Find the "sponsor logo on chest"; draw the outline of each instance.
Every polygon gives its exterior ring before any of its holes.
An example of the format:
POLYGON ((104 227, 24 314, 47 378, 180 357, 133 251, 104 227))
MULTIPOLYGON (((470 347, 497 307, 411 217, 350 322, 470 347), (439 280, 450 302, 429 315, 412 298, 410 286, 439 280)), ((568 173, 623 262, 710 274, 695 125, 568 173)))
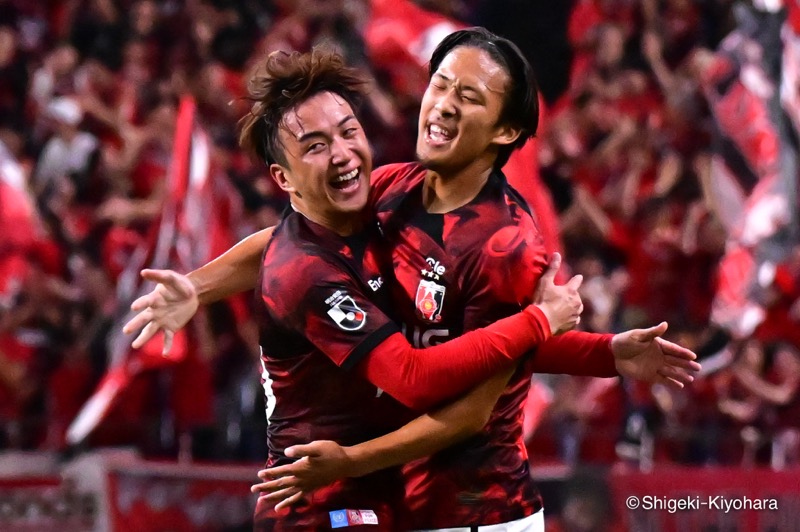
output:
POLYGON ((421 269, 421 275, 425 278, 436 280, 440 280, 441 276, 446 272, 445 266, 440 263, 441 262, 429 256, 426 260, 426 268, 421 269))
POLYGON ((369 287, 374 291, 378 291, 383 284, 383 279, 379 276, 373 279, 369 279, 368 282, 369 287))
POLYGON ((426 267, 420 270, 422 276, 416 292, 415 305, 419 316, 423 319, 430 322, 438 322, 442 320, 441 313, 446 289, 444 285, 437 283, 446 272, 446 267, 438 260, 431 257, 426 257, 426 267))

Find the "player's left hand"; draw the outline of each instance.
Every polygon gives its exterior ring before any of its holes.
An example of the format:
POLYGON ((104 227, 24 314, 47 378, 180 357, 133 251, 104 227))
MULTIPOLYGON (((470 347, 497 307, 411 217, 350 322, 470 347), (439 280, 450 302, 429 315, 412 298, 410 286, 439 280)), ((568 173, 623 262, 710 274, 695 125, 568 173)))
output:
POLYGON ((698 372, 702 367, 695 360, 697 355, 690 350, 662 338, 668 327, 666 321, 656 326, 646 329, 635 329, 617 334, 612 339, 611 348, 614 355, 616 368, 620 375, 653 383, 663 384, 676 388, 681 388, 694 380, 693 374, 698 372))
POLYGON ((171 270, 160 270, 144 269, 140 274, 143 279, 158 283, 152 291, 140 297, 132 303, 131 309, 139 313, 122 327, 125 334, 130 334, 141 329, 140 333, 132 343, 132 347, 137 349, 141 347, 161 330, 164 332, 164 342, 162 354, 167 355, 170 351, 175 333, 186 325, 197 311, 199 304, 196 288, 188 277, 171 270))
POLYGON ((313 490, 327 485, 337 480, 350 476, 352 461, 345 448, 333 441, 321 440, 302 445, 298 445, 287 448, 285 452, 287 457, 298 458, 294 463, 260 470, 257 475, 264 482, 251 485, 251 492, 259 494, 261 498, 277 503, 274 509, 278 510, 296 503, 313 490))

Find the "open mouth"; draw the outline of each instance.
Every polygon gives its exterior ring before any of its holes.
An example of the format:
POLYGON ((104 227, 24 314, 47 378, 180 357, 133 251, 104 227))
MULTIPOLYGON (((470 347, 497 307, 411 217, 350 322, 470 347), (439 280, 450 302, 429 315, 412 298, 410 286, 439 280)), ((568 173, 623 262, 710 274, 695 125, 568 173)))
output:
POLYGON ((429 124, 427 128, 427 137, 430 143, 437 145, 441 145, 445 144, 453 139, 455 135, 453 131, 437 124, 429 124))
POLYGON ((357 186, 360 174, 360 167, 358 167, 344 174, 338 175, 331 183, 332 187, 338 190, 348 190, 357 186))

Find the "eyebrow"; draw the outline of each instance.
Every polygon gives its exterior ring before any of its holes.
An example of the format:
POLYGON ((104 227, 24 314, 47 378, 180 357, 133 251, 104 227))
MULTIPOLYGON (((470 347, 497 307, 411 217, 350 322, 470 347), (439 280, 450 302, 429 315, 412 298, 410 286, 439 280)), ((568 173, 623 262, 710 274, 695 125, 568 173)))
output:
MULTIPOLYGON (((326 136, 323 132, 319 131, 311 131, 301 135, 297 139, 298 142, 301 143, 315 137, 324 137, 326 136)), ((346 116, 338 123, 336 127, 339 128, 346 124, 348 121, 357 119, 354 115, 351 114, 346 116)))
MULTIPOLYGON (((479 89, 471 85, 459 85, 459 91, 461 92, 468 91, 476 94, 477 95, 481 95, 482 93, 479 89)), ((441 78, 445 81, 452 82, 452 78, 438 72, 435 72, 431 77, 437 77, 441 78)))

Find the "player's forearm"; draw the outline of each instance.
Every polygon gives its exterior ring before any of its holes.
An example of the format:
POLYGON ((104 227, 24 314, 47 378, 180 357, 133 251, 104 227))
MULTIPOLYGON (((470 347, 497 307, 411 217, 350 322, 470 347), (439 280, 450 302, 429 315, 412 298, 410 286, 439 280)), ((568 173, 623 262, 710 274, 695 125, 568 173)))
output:
POLYGON ((550 326, 541 310, 532 306, 519 313, 499 321, 485 328, 473 331, 443 344, 424 349, 413 349, 399 333, 392 335, 370 352, 358 367, 362 375, 406 406, 418 411, 425 411, 442 402, 460 395, 500 370, 507 367, 550 337, 550 326))
POLYGON ((567 374, 577 376, 610 377, 618 376, 613 353, 611 347, 612 334, 600 334, 572 331, 551 338, 542 344, 534 355, 532 369, 534 373, 567 374))
POLYGON ((271 238, 274 227, 270 227, 247 237, 238 243, 219 257, 186 275, 195 286, 200 304, 208 304, 247 290, 257 287, 261 258, 264 248, 271 238))
POLYGON ((386 468, 406 463, 435 453, 453 445, 477 433, 485 426, 489 419, 494 406, 504 389, 515 368, 513 367, 502 371, 479 385, 465 396, 433 412, 420 416, 399 429, 387 435, 344 449, 351 462, 349 477, 362 476, 386 468))

